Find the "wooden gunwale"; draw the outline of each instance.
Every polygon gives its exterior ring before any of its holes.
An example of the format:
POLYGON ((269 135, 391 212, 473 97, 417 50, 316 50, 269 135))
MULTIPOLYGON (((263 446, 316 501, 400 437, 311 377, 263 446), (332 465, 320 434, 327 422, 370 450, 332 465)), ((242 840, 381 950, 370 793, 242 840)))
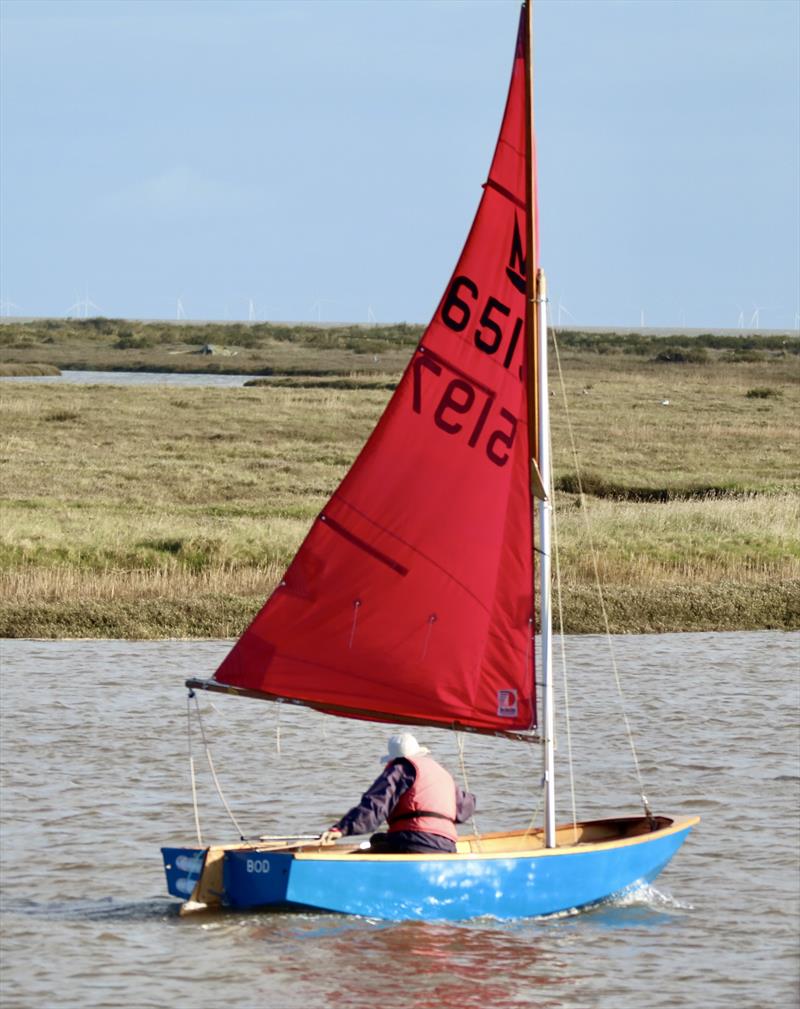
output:
MULTIPOLYGON (((559 840, 572 835, 576 829, 581 835, 575 843, 563 843, 554 849, 543 848, 541 827, 532 832, 524 830, 495 832, 483 835, 465 835, 458 838, 458 846, 475 845, 475 849, 460 850, 454 853, 441 852, 430 854, 364 854, 360 856, 369 860, 423 860, 508 857, 517 857, 521 855, 556 855, 563 853, 611 848, 646 842, 656 837, 668 836, 700 823, 700 816, 683 817, 673 820, 666 817, 656 817, 656 821, 661 824, 655 831, 649 830, 647 818, 643 816, 631 816, 558 825, 557 832, 559 840), (512 848, 502 846, 503 841, 516 842, 512 848)), ((298 858, 346 858, 350 860, 359 856, 359 844, 322 845, 318 843, 292 844, 286 841, 274 842, 261 842, 257 840, 210 846, 208 850, 215 858, 228 851, 244 851, 286 853, 298 858)))
MULTIPOLYGON (((614 837, 604 840, 589 840, 563 844, 555 848, 544 848, 541 829, 532 834, 526 831, 503 832, 478 838, 471 836, 459 838, 460 846, 466 842, 476 844, 476 850, 459 851, 455 853, 421 854, 375 854, 359 853, 358 847, 337 845, 329 848, 316 847, 312 850, 306 846, 286 852, 299 860, 324 858, 374 861, 438 861, 489 860, 499 858, 534 858, 577 854, 624 847, 644 843, 678 833, 696 825, 701 817, 693 816, 673 820, 663 817, 655 817, 666 826, 633 835, 614 837), (526 837, 537 840, 528 847, 503 848, 499 842, 516 839, 521 840, 526 837), (488 851, 487 843, 496 842, 488 851), (483 850, 477 850, 479 844, 483 850)), ((633 826, 640 824, 646 827, 647 819, 642 816, 623 820, 587 821, 576 825, 578 829, 596 827, 626 822, 633 826)), ((557 827, 557 835, 573 834, 573 824, 557 827)))

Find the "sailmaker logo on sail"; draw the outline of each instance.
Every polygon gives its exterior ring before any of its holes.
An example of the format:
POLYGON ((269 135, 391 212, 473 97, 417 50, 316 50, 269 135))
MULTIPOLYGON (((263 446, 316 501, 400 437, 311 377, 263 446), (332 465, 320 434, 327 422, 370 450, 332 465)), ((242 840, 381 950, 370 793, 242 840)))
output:
POLYGON ((497 713, 499 717, 516 717, 518 713, 517 689, 502 689, 497 691, 498 702, 497 713))

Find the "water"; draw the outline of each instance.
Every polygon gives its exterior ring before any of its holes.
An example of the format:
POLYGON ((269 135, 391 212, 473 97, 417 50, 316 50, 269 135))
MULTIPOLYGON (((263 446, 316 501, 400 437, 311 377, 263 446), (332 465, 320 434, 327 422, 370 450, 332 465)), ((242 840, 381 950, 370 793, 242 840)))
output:
MULTIPOLYGON (((186 739, 185 676, 209 674, 230 645, 224 642, 4 642, 2 670, 2 1005, 16 1009, 71 1007, 300 1007, 325 1005, 368 1009, 394 1002, 415 1007, 551 1007, 555 1009, 636 1009, 647 1007, 795 1007, 798 1002, 798 665, 800 634, 767 633, 660 635, 614 639, 644 781, 656 813, 701 814, 703 821, 654 886, 589 912, 539 921, 393 924, 331 915, 230 913, 180 919, 165 892, 159 846, 194 841, 186 739)), ((333 719, 308 711, 211 694, 201 700, 205 724, 224 791, 245 833, 317 833, 344 812, 378 772, 389 727, 333 719)), ((572 731, 579 817, 637 811, 636 782, 600 638, 569 638, 572 731)), ((469 785, 479 796, 479 830, 524 826, 537 802, 539 769, 531 747, 470 736, 464 746, 469 785)), ((198 773, 202 827, 208 839, 233 840, 236 836, 205 770, 198 773)), ((451 733, 420 731, 421 739, 461 778, 456 736, 451 733)), ((560 820, 569 819, 568 774, 559 773, 560 820)), ((566 733, 559 731, 559 768, 566 762, 566 733)))
POLYGON ((247 381, 257 377, 251 374, 218 374, 206 372, 191 373, 167 372, 152 373, 148 372, 98 371, 65 370, 59 375, 29 376, 8 376, 0 378, 0 383, 7 382, 107 385, 140 385, 151 386, 164 385, 186 387, 241 387, 247 381))

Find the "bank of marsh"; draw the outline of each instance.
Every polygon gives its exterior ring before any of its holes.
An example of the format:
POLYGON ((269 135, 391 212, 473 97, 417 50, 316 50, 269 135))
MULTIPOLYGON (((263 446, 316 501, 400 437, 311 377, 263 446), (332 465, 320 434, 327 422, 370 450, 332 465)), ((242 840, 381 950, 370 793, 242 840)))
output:
MULTIPOLYGON (((3 385, 3 510, 0 577, 4 636, 229 636, 238 633, 268 595, 313 520, 369 435, 398 376, 395 372, 355 389, 273 384, 252 388, 170 388, 17 384, 3 385)), ((564 363, 570 407, 566 418, 556 373, 552 403, 565 631, 601 630, 591 551, 574 484, 568 423, 574 433, 588 494, 592 537, 613 631, 800 627, 800 546, 798 539, 797 411, 800 404, 796 355, 776 360, 657 363, 629 357, 569 352, 564 363), (748 396, 748 389, 774 389, 769 396, 748 396)))

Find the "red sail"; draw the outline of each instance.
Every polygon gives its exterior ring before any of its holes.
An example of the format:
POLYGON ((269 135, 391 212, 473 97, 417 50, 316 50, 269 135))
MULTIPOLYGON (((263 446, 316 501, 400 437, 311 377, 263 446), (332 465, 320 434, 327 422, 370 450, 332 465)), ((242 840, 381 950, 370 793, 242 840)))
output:
POLYGON ((382 417, 357 460, 312 527, 283 580, 217 671, 216 681, 353 717, 498 731, 534 728, 532 507, 525 357, 526 113, 523 41, 519 35, 502 129, 475 221, 448 289, 382 417))

